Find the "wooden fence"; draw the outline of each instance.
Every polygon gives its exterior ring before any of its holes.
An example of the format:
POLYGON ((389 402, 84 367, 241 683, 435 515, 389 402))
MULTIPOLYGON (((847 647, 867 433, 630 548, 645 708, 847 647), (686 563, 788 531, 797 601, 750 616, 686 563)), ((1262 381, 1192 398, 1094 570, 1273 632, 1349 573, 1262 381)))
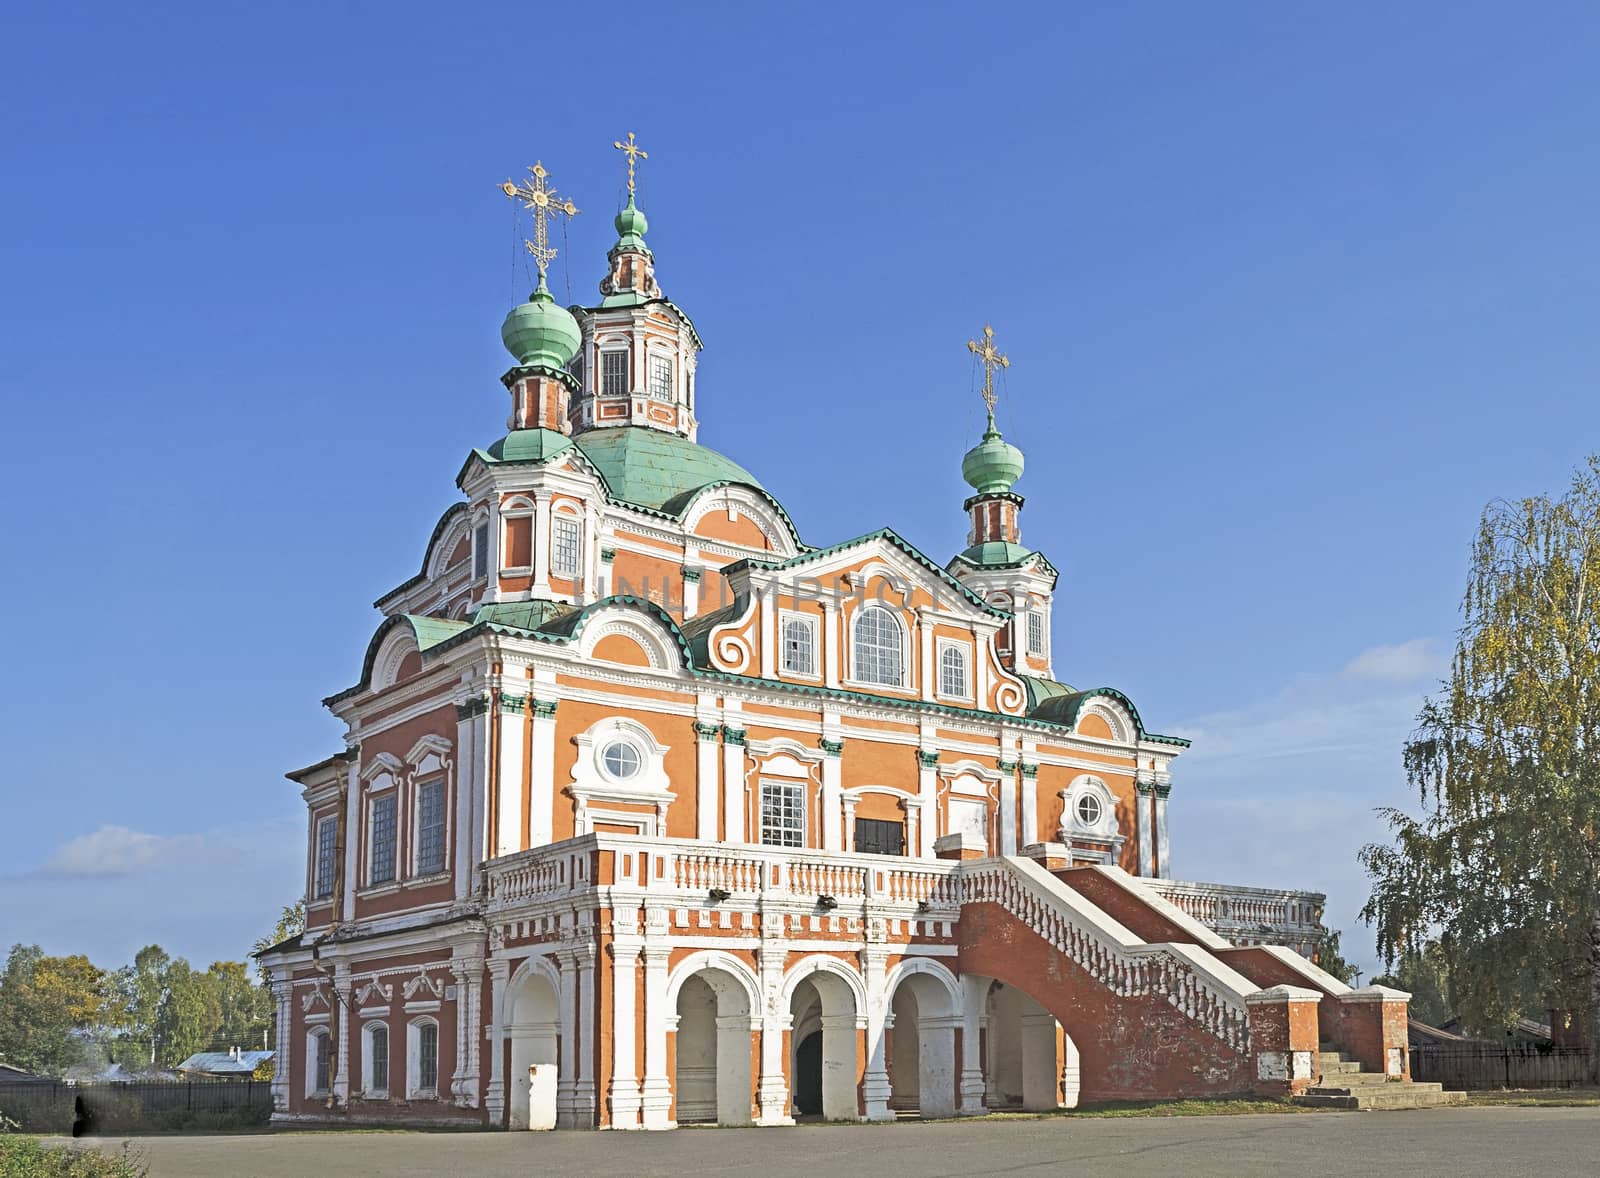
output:
POLYGON ((1411 1072, 1414 1080, 1441 1083, 1446 1090, 1541 1089, 1581 1086, 1587 1084, 1588 1052, 1582 1048, 1544 1046, 1523 1042, 1422 1045, 1411 1050, 1411 1072))
POLYGON ((86 1083, 74 1084, 58 1081, 0 1084, 0 1114, 19 1123, 23 1130, 37 1132, 134 1132, 144 1130, 177 1130, 192 1126, 241 1127, 266 1124, 272 1110, 270 1082, 259 1080, 193 1080, 86 1083))

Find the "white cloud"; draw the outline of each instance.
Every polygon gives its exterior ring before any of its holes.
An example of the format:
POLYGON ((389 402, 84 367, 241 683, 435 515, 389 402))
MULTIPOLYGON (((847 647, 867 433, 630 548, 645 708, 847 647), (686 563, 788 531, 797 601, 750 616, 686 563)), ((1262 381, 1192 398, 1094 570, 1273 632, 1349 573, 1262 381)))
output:
POLYGON ((1426 679, 1438 679, 1445 669, 1445 661, 1436 652, 1432 639, 1421 638, 1394 645, 1380 645, 1361 652, 1344 667, 1343 676, 1355 679, 1413 682, 1426 679))
POLYGON ((104 825, 91 833, 78 836, 61 845, 34 874, 49 878, 104 879, 128 876, 181 858, 193 856, 204 847, 205 840, 199 835, 162 836, 138 831, 120 825, 104 825))

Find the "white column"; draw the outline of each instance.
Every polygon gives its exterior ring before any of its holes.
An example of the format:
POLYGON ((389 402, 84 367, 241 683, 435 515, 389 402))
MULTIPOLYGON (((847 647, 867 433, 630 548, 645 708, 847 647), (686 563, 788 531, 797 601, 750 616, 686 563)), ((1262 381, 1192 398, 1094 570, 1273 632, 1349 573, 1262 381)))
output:
POLYGON ((1027 846, 1039 843, 1037 795, 1037 764, 1025 762, 1021 765, 1020 803, 1022 810, 1022 845, 1027 846))
POLYGON ((551 955, 559 970, 558 1008, 560 1056, 557 1080, 556 1114, 558 1128, 577 1128, 574 1113, 574 1098, 576 1089, 577 1035, 577 983, 574 956, 571 951, 559 951, 551 955))
POLYGON ((488 510, 487 531, 489 546, 488 558, 486 563, 487 575, 482 598, 482 602, 494 602, 499 600, 499 571, 502 566, 504 549, 500 511, 500 501, 498 492, 491 492, 486 504, 488 510))
MULTIPOLYGON (((556 700, 533 698, 530 703, 532 713, 530 759, 529 846, 534 847, 546 846, 553 841, 553 816, 555 800, 556 700)), ((553 685, 531 684, 529 685, 548 694, 553 685)))
POLYGON ((1167 819, 1167 803, 1171 788, 1170 782, 1158 781, 1155 785, 1155 804, 1156 874, 1162 878, 1171 878, 1170 848, 1167 819))
POLYGON ((473 706, 469 701, 458 701, 456 705, 457 729, 455 748, 455 815, 454 819, 455 847, 454 860, 456 901, 463 901, 471 894, 474 872, 481 856, 474 849, 475 732, 473 706))
POLYGON ((711 720, 697 719, 694 725, 696 737, 696 798, 697 836, 701 841, 715 842, 719 840, 718 781, 718 736, 721 730, 720 725, 711 720))
POLYGON ((1002 855, 1015 855, 1018 849, 1017 828, 1017 783, 1014 763, 1009 763, 1002 759, 999 764, 1003 774, 999 787, 998 823, 1000 828, 999 849, 1002 855))
POLYGON ((725 842, 732 843, 753 841, 752 832, 747 830, 747 816, 745 770, 745 731, 741 728, 725 726, 723 732, 723 790, 725 842))
MULTIPOLYGON (((645 990, 645 1076, 641 1093, 642 1124, 645 1129, 667 1129, 675 1126, 670 1119, 672 1091, 667 1072, 667 1032, 670 1014, 676 1013, 667 1010, 667 997, 669 945, 664 938, 653 945, 648 938, 643 951, 645 990)), ((654 926, 647 912, 647 928, 654 926)))
POLYGON ((491 1019, 488 1030, 490 1046, 490 1078, 485 1094, 484 1102, 490 1126, 499 1126, 503 1124, 505 1104, 505 1072, 504 1031, 501 1019, 510 969, 508 961, 502 958, 491 958, 488 963, 491 986, 491 1019))
POLYGON ((498 807, 495 849, 495 856, 510 855, 522 850, 522 822, 523 764, 525 697, 503 692, 499 700, 499 754, 496 777, 498 792, 498 807))
POLYGON ((548 492, 535 495, 535 508, 532 543, 534 577, 532 591, 534 597, 548 598, 552 594, 549 583, 550 567, 551 520, 551 502, 548 492))
POLYGON ((349 921, 354 918, 355 895, 360 877, 360 846, 362 790, 360 775, 360 759, 358 752, 350 761, 347 769, 346 800, 344 823, 344 862, 341 906, 339 911, 341 919, 349 921))
POLYGON ((934 857, 936 840, 938 836, 937 750, 924 748, 918 750, 918 800, 920 804, 921 831, 916 853, 926 858, 934 857))
POLYGON ((891 1089, 885 1061, 886 1025, 890 1001, 886 980, 887 945, 883 943, 885 930, 881 918, 871 918, 868 930, 869 943, 860 955, 867 1000, 867 1063, 862 1089, 866 1120, 886 1121, 895 1119, 889 1104, 891 1089))
POLYGON ((842 739, 829 739, 825 721, 822 742, 824 755, 821 765, 820 810, 822 849, 828 851, 844 850, 844 833, 842 823, 842 739))
POLYGON ((925 1119, 953 1117, 957 1110, 956 1096, 957 1082, 954 1064, 954 1033, 961 1020, 961 1015, 934 1016, 918 1016, 919 1045, 919 1090, 920 1118, 925 1119))
POLYGON ((831 596, 826 596, 821 599, 823 614, 821 630, 821 640, 823 651, 824 686, 836 689, 840 683, 840 649, 842 644, 840 636, 840 612, 837 600, 831 596))
POLYGON ((699 590, 702 573, 700 569, 685 567, 683 571, 683 586, 682 590, 683 606, 683 614, 686 619, 695 616, 699 607, 699 590))
POLYGON ((275 1113, 289 1111, 290 1087, 290 1077, 292 1069, 294 1029, 292 1015, 293 1006, 292 999, 293 988, 291 982, 274 980, 272 984, 272 994, 275 1001, 276 1021, 274 1076, 270 1086, 275 1113))
POLYGON ((478 1106, 479 1068, 479 1049, 481 1017, 481 982, 484 960, 481 956, 470 954, 452 959, 451 966, 456 985, 457 1039, 456 1066, 451 1085, 454 1102, 458 1107, 473 1108, 478 1106))
POLYGON ((612 979, 613 1043, 612 1072, 607 1095, 610 1125, 614 1129, 633 1129, 639 1127, 641 1099, 640 1085, 635 1072, 637 1037, 635 1013, 636 991, 636 965, 642 946, 640 939, 616 937, 608 948, 612 958, 612 979))
POLYGON ((565 1049, 570 1052, 574 1060, 575 1083, 573 1101, 574 1126, 580 1128, 594 1128, 596 1103, 594 1070, 595 1062, 594 1044, 598 1036, 599 1029, 595 998, 595 974, 596 952, 593 944, 580 944, 572 953, 576 968, 574 991, 574 1037, 565 1049))
POLYGON ((919 638, 919 662, 917 672, 921 688, 921 699, 932 702, 938 675, 934 666, 934 633, 931 617, 927 616, 929 611, 917 611, 919 638))
POLYGON ((1139 876, 1150 877, 1154 874, 1151 808, 1154 783, 1139 778, 1135 783, 1136 796, 1135 807, 1139 862, 1139 876))
POLYGON ((349 1068, 350 1054, 350 1030, 352 998, 350 971, 347 963, 341 961, 335 965, 334 982, 335 1001, 333 1005, 338 1023, 336 1075, 332 1093, 337 1106, 347 1107, 350 1088, 349 1068))
POLYGON ((771 679, 777 676, 777 624, 779 593, 775 590, 760 590, 759 615, 760 637, 760 673, 763 678, 771 679))
POLYGON ((848 852, 856 851, 855 834, 855 816, 858 798, 847 796, 842 798, 843 816, 843 849, 848 852))
POLYGON ((780 940, 764 941, 759 951, 762 994, 760 1057, 760 1074, 757 1090, 757 1125, 786 1125, 794 1123, 788 1111, 789 1098, 785 1067, 784 1034, 793 1024, 790 1010, 779 1008, 775 997, 781 992, 787 944, 780 940))
POLYGON ((965 974, 961 979, 963 1003, 962 1010, 962 1062, 958 1094, 958 1114, 963 1115, 979 1115, 987 1111, 984 1106, 985 1084, 981 1055, 981 1029, 990 983, 990 978, 965 974))

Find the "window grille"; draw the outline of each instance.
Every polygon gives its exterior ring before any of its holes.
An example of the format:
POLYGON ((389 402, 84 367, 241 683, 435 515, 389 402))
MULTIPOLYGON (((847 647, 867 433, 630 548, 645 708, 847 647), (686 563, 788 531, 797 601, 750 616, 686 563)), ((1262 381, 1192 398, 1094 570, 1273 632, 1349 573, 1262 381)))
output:
POLYGON ((418 788, 417 803, 417 870, 419 875, 429 875, 444 871, 445 865, 445 812, 443 779, 422 783, 418 788))
POLYGON ((948 645, 943 647, 940 654, 939 671, 939 690, 942 695, 964 698, 969 695, 966 652, 963 647, 956 645, 948 645))
POLYGON ((475 580, 488 576, 489 564, 489 527, 487 523, 477 525, 474 534, 473 567, 473 576, 475 580))
POLYGON ((815 674, 813 626, 809 620, 801 618, 790 618, 783 621, 782 666, 786 672, 808 675, 815 674))
POLYGON ((552 574, 576 579, 580 567, 581 549, 581 528, 577 520, 567 516, 555 516, 552 527, 552 574))
POLYGON ((1044 621, 1042 613, 1036 609, 1028 612, 1028 649, 1031 654, 1043 655, 1045 647, 1044 621))
POLYGON ((368 1041, 370 1061, 368 1089, 375 1092, 386 1092, 388 1087, 389 1064, 388 1059, 388 1029, 382 1025, 375 1025, 369 1028, 368 1041))
POLYGON ((316 1034, 315 1073, 315 1092, 324 1093, 329 1089, 330 1075, 330 1036, 326 1031, 316 1034))
POLYGON ((395 876, 396 802, 394 794, 390 794, 375 800, 372 805, 370 831, 370 860, 369 883, 376 884, 393 880, 395 876))
POLYGON ((333 895, 336 864, 337 822, 336 817, 325 817, 318 822, 317 835, 314 899, 326 899, 333 895))
POLYGON ((853 623, 853 663, 856 679, 862 682, 901 687, 903 680, 902 632, 898 621, 887 609, 874 606, 861 610, 853 623))
POLYGON ((762 844, 784 847, 804 847, 804 786, 762 781, 761 789, 760 835, 762 844))
POLYGON ((650 360, 650 375, 649 390, 652 398, 669 401, 675 399, 674 366, 672 358, 663 356, 652 356, 650 360))
POLYGON ((421 1025, 418 1030, 418 1087, 420 1091, 429 1092, 436 1090, 438 1078, 438 1026, 430 1022, 421 1025))
POLYGON ((630 391, 630 376, 629 353, 626 349, 601 352, 602 366, 602 395, 611 396, 627 395, 630 391))

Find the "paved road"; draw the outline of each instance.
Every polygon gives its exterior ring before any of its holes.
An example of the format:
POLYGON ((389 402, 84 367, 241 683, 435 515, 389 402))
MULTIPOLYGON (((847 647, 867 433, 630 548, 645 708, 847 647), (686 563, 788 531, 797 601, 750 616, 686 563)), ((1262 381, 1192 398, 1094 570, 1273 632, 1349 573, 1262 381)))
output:
MULTIPOLYGON (((1353 1175, 1478 1175, 1595 1173, 1600 1164, 1600 1108, 1464 1108, 1397 1112, 1154 1118, 1082 1118, 757 1129, 699 1129, 665 1133, 315 1133, 134 1139, 150 1163, 151 1178, 277 1178, 435 1175, 468 1178, 525 1174, 662 1176, 758 1174, 765 1178, 863 1173, 869 1178, 941 1178, 945 1176, 998 1175, 1011 1178, 1072 1172, 1141 1175, 1228 1176, 1334 1173, 1353 1175)), ((94 1143, 115 1148, 114 1138, 94 1143)))

